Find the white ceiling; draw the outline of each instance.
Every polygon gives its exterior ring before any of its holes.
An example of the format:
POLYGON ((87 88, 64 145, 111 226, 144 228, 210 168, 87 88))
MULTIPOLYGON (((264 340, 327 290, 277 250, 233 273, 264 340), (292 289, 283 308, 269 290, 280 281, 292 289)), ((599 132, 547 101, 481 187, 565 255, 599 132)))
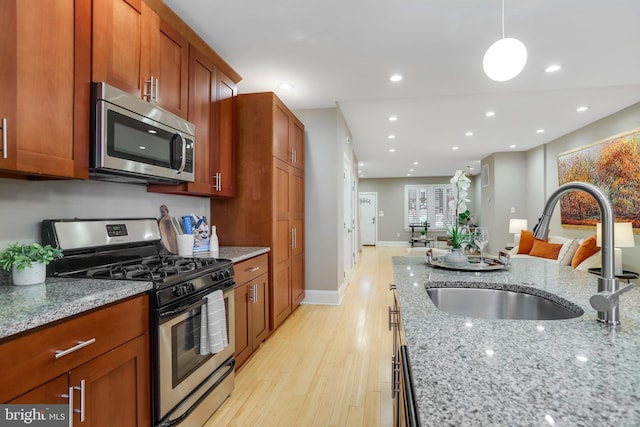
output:
POLYGON ((505 0, 505 36, 519 39, 526 45, 529 57, 523 73, 509 82, 492 82, 481 69, 484 51, 501 36, 501 0, 233 0, 229 1, 193 0, 164 0, 167 4, 242 76, 239 93, 274 91, 292 109, 340 107, 353 136, 353 145, 365 178, 406 176, 413 167, 413 176, 446 176, 472 165, 478 174, 480 160, 494 152, 532 149, 640 101, 640 0, 505 0), (554 74, 543 72, 553 62, 563 67, 554 74), (283 81, 294 83, 294 90, 285 91, 277 87, 283 81), (405 77, 397 84, 387 80, 395 72, 405 77), (580 114, 574 110, 581 104, 591 108, 580 114), (491 119, 483 115, 488 109, 497 112, 491 119), (399 118, 394 124, 386 120, 391 114, 399 118), (389 134, 397 135, 393 142, 387 138, 389 134))

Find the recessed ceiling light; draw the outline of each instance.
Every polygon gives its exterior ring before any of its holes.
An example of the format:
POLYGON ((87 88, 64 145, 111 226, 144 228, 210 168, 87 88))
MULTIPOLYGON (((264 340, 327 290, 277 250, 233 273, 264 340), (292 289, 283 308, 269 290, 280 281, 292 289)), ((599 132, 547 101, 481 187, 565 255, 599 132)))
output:
POLYGON ((460 148, 457 146, 452 147, 453 150, 457 150, 460 148))
POLYGON ((359 162, 359 166, 364 166, 364 163, 363 162, 359 162))
POLYGON ((394 122, 398 120, 398 117, 393 115, 389 117, 388 120, 392 122, 394 122))
POLYGON ((146 146, 139 146, 140 151, 141 150, 145 150, 146 148, 146 146))
POLYGON ((542 129, 538 129, 537 128, 536 133, 540 134, 545 132, 545 129, 544 129, 540 128, 542 129))
POLYGON ((390 148, 389 151, 389 152, 393 152, 392 153, 396 151, 394 148, 390 148))
POLYGON ((580 106, 576 108, 577 113, 578 112, 582 112, 586 111, 591 107, 587 106, 580 106))
POLYGON ((495 116, 496 113, 493 111, 489 111, 485 113, 486 118, 487 117, 491 117, 495 116))
POLYGON ((511 148, 516 148, 516 145, 514 144, 512 144, 508 147, 511 148))
POLYGON ((294 85, 288 82, 284 82, 279 85, 280 89, 286 90, 290 90, 294 88, 294 85))
POLYGON ((396 137, 395 135, 391 134, 388 136, 388 139, 395 139, 396 137))
POLYGON ((561 66, 557 64, 553 64, 545 68, 545 72, 550 73, 556 72, 557 71, 561 69, 561 66))
POLYGON ((418 165, 420 163, 416 161, 413 162, 414 165, 418 165))
POLYGON ((403 78, 402 76, 398 74, 395 74, 391 76, 390 75, 389 80, 392 82, 398 82, 402 80, 403 78))
POLYGON ((410 169, 409 172, 414 172, 414 169, 410 169))
POLYGON ((412 175, 409 173, 408 172, 406 176, 410 177, 412 175))
POLYGON ((465 136, 472 136, 473 134, 473 132, 471 131, 469 131, 465 133, 465 136))

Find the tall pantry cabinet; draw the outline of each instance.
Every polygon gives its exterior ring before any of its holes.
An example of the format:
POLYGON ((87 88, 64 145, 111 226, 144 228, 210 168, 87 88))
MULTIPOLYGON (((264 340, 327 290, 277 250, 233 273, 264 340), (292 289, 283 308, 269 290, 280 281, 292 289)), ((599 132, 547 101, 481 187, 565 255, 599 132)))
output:
POLYGON ((304 126, 274 93, 239 94, 235 99, 237 147, 238 156, 237 197, 226 200, 212 200, 211 205, 212 224, 216 224, 220 245, 267 246, 271 248, 269 255, 269 316, 270 330, 275 330, 301 302, 305 295, 304 270, 304 126))

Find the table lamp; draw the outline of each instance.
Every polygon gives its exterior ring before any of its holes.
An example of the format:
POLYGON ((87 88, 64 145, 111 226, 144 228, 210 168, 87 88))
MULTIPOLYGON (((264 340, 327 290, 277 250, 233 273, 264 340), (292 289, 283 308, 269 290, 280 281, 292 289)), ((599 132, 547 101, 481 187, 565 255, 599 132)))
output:
MULTIPOLYGON (((631 222, 616 222, 614 225, 614 260, 615 264, 614 269, 614 273, 617 277, 623 274, 622 263, 622 253, 620 248, 625 247, 634 247, 635 245, 633 230, 631 222)), ((601 223, 596 223, 596 243, 600 248, 602 245, 602 241, 601 223)))
POLYGON ((510 219, 509 226, 509 233, 514 234, 519 233, 523 230, 527 230, 528 228, 528 224, 527 219, 510 219))

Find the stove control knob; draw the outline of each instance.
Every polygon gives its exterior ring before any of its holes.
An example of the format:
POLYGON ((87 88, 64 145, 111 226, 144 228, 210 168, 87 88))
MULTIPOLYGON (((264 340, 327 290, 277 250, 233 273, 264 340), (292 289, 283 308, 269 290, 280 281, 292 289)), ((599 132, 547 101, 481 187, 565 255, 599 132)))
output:
POLYGON ((183 296, 184 294, 184 286, 182 285, 177 285, 172 288, 172 293, 176 296, 183 296))
POLYGON ((230 273, 229 270, 225 269, 222 273, 224 278, 226 278, 230 277, 230 273))

